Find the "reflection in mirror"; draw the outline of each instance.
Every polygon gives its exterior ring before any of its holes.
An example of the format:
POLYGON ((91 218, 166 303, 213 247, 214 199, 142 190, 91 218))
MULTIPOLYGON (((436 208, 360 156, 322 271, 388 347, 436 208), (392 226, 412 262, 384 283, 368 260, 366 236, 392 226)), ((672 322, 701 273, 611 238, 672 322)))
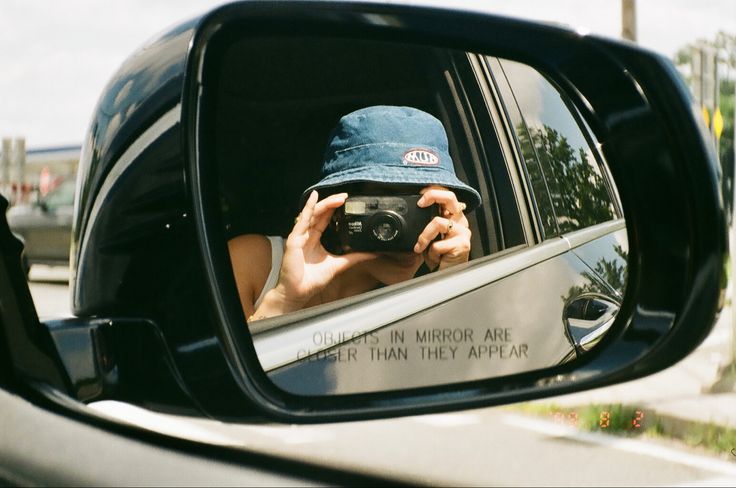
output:
POLYGON ((262 367, 276 385, 289 392, 306 395, 350 394, 429 386, 512 375, 557 365, 592 351, 610 329, 623 296, 628 248, 625 225, 613 182, 588 127, 574 107, 547 78, 530 67, 514 62, 441 48, 357 39, 308 37, 245 38, 229 35, 207 52, 200 129, 206 145, 201 157, 217 161, 222 215, 235 284, 244 321, 230 327, 249 327, 262 367))

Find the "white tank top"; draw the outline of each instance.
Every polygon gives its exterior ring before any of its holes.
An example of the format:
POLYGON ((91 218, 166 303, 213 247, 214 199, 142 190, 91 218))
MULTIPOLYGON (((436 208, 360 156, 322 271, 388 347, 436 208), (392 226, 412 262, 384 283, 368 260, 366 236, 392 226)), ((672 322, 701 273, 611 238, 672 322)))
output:
POLYGON ((266 236, 270 242, 271 248, 271 268, 269 274, 261 292, 254 305, 254 309, 257 309, 261 303, 267 292, 274 288, 277 284, 284 252, 284 239, 280 236, 266 236))

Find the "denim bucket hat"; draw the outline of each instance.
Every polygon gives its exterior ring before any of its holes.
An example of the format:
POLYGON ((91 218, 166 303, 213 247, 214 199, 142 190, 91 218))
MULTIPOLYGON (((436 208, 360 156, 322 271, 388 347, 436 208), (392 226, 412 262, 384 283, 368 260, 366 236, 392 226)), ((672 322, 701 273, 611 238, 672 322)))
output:
POLYGON ((448 149, 448 139, 442 123, 430 114, 411 107, 387 106, 371 106, 350 113, 342 117, 330 136, 321 172, 322 179, 303 192, 302 201, 306 199, 313 189, 323 194, 322 190, 346 184, 364 182, 427 185, 434 184, 444 186, 455 191, 459 201, 466 203, 468 212, 480 205, 481 197, 477 191, 457 178, 448 149))

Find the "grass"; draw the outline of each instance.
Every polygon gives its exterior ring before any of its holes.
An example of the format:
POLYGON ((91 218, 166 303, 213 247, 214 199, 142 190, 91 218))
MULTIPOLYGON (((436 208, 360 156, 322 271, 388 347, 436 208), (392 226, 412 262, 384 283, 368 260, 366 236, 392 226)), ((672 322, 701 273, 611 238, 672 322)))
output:
POLYGON ((692 427, 682 439, 688 445, 694 447, 701 446, 707 449, 722 453, 723 452, 729 452, 736 447, 736 430, 725 428, 709 423, 707 424, 697 424, 692 427))
POLYGON ((720 455, 729 454, 736 446, 736 430, 709 423, 688 422, 670 426, 666 419, 658 417, 655 413, 622 404, 592 404, 579 407, 561 407, 554 404, 536 403, 527 403, 509 407, 516 411, 547 418, 555 423, 567 425, 584 431, 597 432, 630 437, 637 436, 678 440, 691 447, 704 449, 720 455))
POLYGON ((520 405, 515 409, 529 414, 546 417, 554 422, 571 426, 586 431, 636 435, 651 429, 655 434, 660 426, 647 416, 647 412, 622 404, 611 404, 607 405, 593 404, 580 407, 560 407, 554 404, 529 403, 520 405))

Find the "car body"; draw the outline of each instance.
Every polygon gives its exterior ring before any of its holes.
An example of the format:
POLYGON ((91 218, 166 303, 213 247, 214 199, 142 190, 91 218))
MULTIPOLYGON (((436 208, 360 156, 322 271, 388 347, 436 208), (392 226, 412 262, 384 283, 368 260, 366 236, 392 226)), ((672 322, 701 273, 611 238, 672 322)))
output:
POLYGON ((35 264, 55 265, 68 266, 70 250, 74 200, 76 184, 74 178, 65 178, 45 196, 39 198, 37 202, 14 205, 8 212, 7 218, 11 228, 24 242, 24 254, 29 266, 35 264))
MULTIPOLYGON (((618 382, 661 370, 689 353, 708 332, 720 304, 725 244, 725 222, 714 162, 691 111, 685 91, 668 62, 651 53, 563 29, 473 13, 417 7, 329 2, 245 2, 224 7, 175 27, 134 53, 113 77, 98 103, 80 159, 72 242, 72 318, 39 324, 13 261, 20 251, 9 235, 2 236, 9 287, 2 289, 8 305, 3 315, 4 385, 82 423, 92 422, 156 445, 162 438, 91 412, 83 403, 113 400, 160 412, 214 417, 224 422, 270 419, 292 422, 323 422, 436 412, 543 397, 618 382), (257 205, 258 198, 298 192, 314 180, 324 136, 335 118, 357 104, 410 103, 436 113, 450 133, 458 173, 480 189, 487 206, 470 216, 475 238, 470 263, 261 324, 245 324, 225 243, 240 232, 285 235, 298 208, 286 198, 277 205, 257 205), (406 364, 405 370, 375 365, 353 369, 339 363, 340 349, 358 336, 406 331, 410 337, 439 328, 439 324, 482 332, 505 328, 535 351, 527 360, 479 367, 406 364), (346 73, 357 57, 347 47, 359 46, 376 84, 361 84, 364 72, 346 73), (343 337, 300 356, 303 335, 314 342, 315 332, 343 337), (430 73, 412 61, 412 51, 443 68, 430 73), (284 48, 312 50, 312 56, 273 55, 284 48), (442 84, 438 91, 413 89, 426 78, 442 84), (560 168, 582 171, 578 178, 555 175, 560 168), (442 24, 442 34, 426 47, 426 38, 442 24), (386 51, 403 62, 379 64, 386 51), (284 144, 279 136, 286 132, 300 143, 284 144), (261 164, 233 164, 244 155, 261 164), (280 69, 284 77, 252 75, 280 69), (386 79, 401 86, 382 92, 386 79), (546 96, 529 96, 530 85, 546 96)), ((171 451, 194 453, 214 460, 236 459, 212 443, 167 437, 171 451)), ((101 446, 110 433, 92 429, 101 446)), ((258 458, 248 465, 280 468, 258 458)), ((328 472, 316 467, 312 481, 328 472)), ((126 464, 140 451, 124 454, 126 464)))

